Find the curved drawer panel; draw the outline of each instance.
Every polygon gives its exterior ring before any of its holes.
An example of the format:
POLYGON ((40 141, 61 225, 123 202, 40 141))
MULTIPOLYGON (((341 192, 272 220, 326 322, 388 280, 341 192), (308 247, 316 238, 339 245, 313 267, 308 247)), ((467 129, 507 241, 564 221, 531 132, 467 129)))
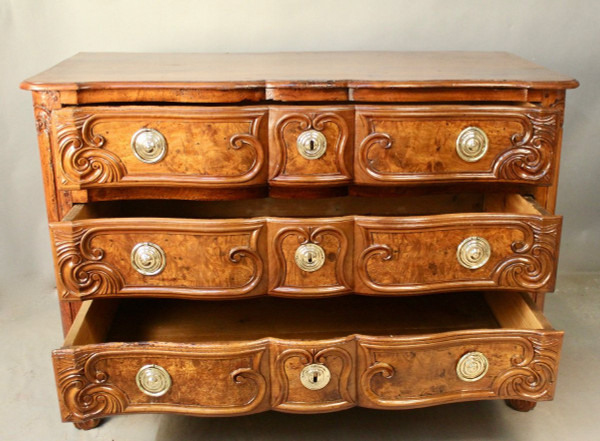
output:
POLYGON ((499 398, 532 401, 552 400, 556 383, 563 333, 554 330, 524 293, 459 293, 449 300, 447 295, 378 299, 354 296, 340 298, 290 301, 285 299, 266 298, 234 302, 199 302, 175 300, 134 299, 116 304, 114 300, 95 300, 84 304, 62 349, 54 351, 53 358, 62 417, 64 421, 81 422, 113 414, 144 412, 164 412, 198 415, 229 415, 254 413, 270 409, 300 413, 330 412, 356 406, 395 409, 419 407, 462 401, 499 398))
POLYGON ((535 291, 552 291, 554 287, 561 225, 561 218, 557 216, 544 216, 491 213, 473 213, 403 218, 388 218, 358 217, 356 221, 355 254, 356 258, 355 291, 364 294, 412 294, 470 289, 496 288, 535 291))
POLYGON ((246 344, 228 344, 180 345, 169 343, 108 343, 54 351, 53 359, 63 421, 79 421, 109 414, 163 412, 172 412, 195 415, 231 415, 257 412, 268 408, 268 389, 269 373, 266 341, 246 344), (144 382, 137 379, 147 366, 161 371, 150 380, 150 384, 162 380, 162 385, 155 386, 157 397, 143 391, 144 382))
POLYGON ((164 186, 227 187, 266 184, 267 109, 258 107, 238 108, 208 107, 128 107, 92 107, 66 108, 53 112, 54 160, 57 165, 58 187, 62 190, 136 186, 164 186))
POLYGON ((501 182, 528 183, 538 185, 550 185, 555 171, 560 129, 562 121, 559 109, 537 109, 532 107, 474 106, 422 106, 418 107, 398 106, 383 107, 356 106, 356 135, 355 180, 356 184, 387 185, 402 183, 501 182))
POLYGON ((82 299, 120 294, 130 296, 145 296, 149 295, 204 298, 233 298, 263 294, 266 289, 266 223, 262 219, 234 220, 226 221, 137 218, 133 219, 97 219, 52 224, 60 296, 65 299, 82 299))

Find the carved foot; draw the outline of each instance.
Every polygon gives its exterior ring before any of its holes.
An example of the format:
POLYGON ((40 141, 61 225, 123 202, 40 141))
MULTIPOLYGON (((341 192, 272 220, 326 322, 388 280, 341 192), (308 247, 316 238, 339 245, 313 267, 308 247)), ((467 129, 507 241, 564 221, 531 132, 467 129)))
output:
POLYGON ((520 400, 514 399, 509 399, 505 400, 506 404, 513 409, 522 412, 526 412, 531 411, 535 407, 537 403, 533 401, 520 400))
POLYGON ((87 421, 81 422, 77 422, 73 423, 76 428, 82 430, 89 430, 95 428, 100 424, 101 420, 102 419, 98 418, 96 419, 92 419, 87 421))

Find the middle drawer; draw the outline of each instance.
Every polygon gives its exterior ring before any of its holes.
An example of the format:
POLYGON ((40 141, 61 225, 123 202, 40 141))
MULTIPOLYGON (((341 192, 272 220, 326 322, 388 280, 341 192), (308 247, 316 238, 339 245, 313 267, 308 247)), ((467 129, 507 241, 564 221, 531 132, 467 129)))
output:
POLYGON ((136 203, 102 203, 76 206, 63 221, 51 224, 59 293, 66 300, 106 297, 148 296, 215 299, 249 297, 267 294, 279 296, 320 297, 353 293, 369 295, 401 295, 476 289, 496 289, 544 292, 553 290, 562 217, 548 214, 532 200, 516 194, 506 195, 441 195, 429 197, 386 199, 385 204, 377 198, 342 198, 307 201, 299 212, 294 200, 261 199, 239 204, 228 202, 185 203, 172 201, 140 201, 136 203), (177 212, 178 218, 167 217, 177 212))

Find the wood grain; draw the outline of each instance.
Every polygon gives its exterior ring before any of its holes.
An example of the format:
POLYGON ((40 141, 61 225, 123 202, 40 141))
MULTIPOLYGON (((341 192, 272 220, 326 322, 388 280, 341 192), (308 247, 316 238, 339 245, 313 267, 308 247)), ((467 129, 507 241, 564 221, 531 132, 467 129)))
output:
MULTIPOLYGON (((53 351, 53 357, 63 420, 80 423, 114 414, 144 412, 163 412, 196 415, 228 415, 254 413, 270 409, 302 413, 333 411, 355 406, 395 409, 410 408, 468 400, 502 398, 535 401, 552 399, 563 334, 545 326, 536 330, 527 329, 525 321, 518 329, 503 329, 494 321, 482 295, 474 292, 449 296, 427 296, 399 299, 379 299, 351 297, 344 301, 331 329, 337 338, 324 338, 322 323, 311 308, 299 309, 282 299, 267 299, 263 301, 217 302, 208 310, 197 302, 181 301, 146 302, 122 301, 111 330, 105 329, 106 338, 119 337, 119 328, 137 341, 140 337, 130 334, 132 329, 144 330, 147 343, 106 342, 97 334, 87 334, 88 344, 53 351), (162 397, 148 397, 137 389, 134 379, 139 368, 148 364, 162 365, 172 378, 172 387, 162 397), (466 352, 483 352, 490 363, 488 371, 478 382, 463 382, 455 373, 457 362, 466 352), (331 380, 322 390, 312 391, 304 388, 299 380, 300 371, 311 362, 324 365, 331 371, 331 380), (346 333, 348 329, 375 331, 376 335, 346 333), (426 333, 444 323, 451 330, 444 332, 426 333), (289 308, 297 309, 297 321, 287 320, 289 308), (298 335, 296 327, 314 338, 285 338, 298 335), (224 328, 221 318, 236 324, 236 329, 224 328), (167 341, 173 330, 179 337, 179 342, 167 341), (363 315, 365 320, 356 322, 356 315, 363 315), (419 315, 419 311, 429 311, 430 315, 419 315)), ((90 317, 77 323, 97 319, 92 306, 84 310, 90 317)), ((517 299, 521 294, 505 293, 498 295, 517 299)), ((515 301, 509 303, 519 308, 530 303, 515 301)), ((332 300, 307 301, 316 304, 332 300)))

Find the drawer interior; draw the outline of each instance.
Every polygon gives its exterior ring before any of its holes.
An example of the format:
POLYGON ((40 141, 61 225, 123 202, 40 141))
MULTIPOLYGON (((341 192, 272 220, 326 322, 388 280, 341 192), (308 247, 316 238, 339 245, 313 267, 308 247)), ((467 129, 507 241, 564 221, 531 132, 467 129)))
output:
POLYGON ((331 198, 304 200, 299 205, 297 200, 291 199, 266 198, 241 201, 194 201, 148 200, 99 202, 75 205, 62 221, 74 221, 98 218, 139 218, 146 217, 159 218, 212 219, 268 217, 266 216, 303 218, 310 217, 333 217, 355 215, 400 216, 491 212, 536 215, 548 215, 545 209, 538 205, 533 198, 517 194, 488 194, 466 193, 464 194, 435 194, 422 196, 376 197, 361 197, 351 196, 331 198))
POLYGON ((378 298, 354 296, 332 299, 289 300, 276 298, 251 299, 232 302, 212 301, 202 302, 172 299, 101 299, 85 301, 65 341, 65 347, 108 342, 160 342, 193 343, 248 341, 270 338, 305 340, 319 340, 358 334, 376 336, 404 336, 484 329, 552 330, 551 326, 526 294, 515 292, 470 292, 410 297, 378 298))

